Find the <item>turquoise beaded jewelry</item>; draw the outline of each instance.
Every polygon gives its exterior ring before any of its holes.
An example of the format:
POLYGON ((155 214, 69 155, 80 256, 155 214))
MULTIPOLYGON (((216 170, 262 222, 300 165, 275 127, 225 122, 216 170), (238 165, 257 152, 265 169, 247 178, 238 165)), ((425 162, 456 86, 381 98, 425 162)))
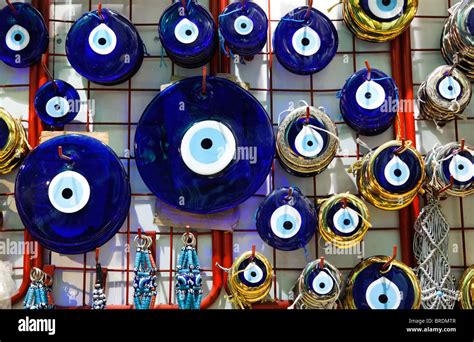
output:
POLYGON ((153 257, 149 248, 152 246, 152 240, 150 237, 143 235, 142 237, 138 236, 134 239, 137 243, 137 249, 135 261, 135 275, 133 287, 134 289, 134 305, 137 310, 148 310, 154 307, 157 291, 157 282, 156 284, 157 276, 156 277, 157 271, 153 257))
POLYGON ((176 277, 176 294, 179 310, 199 310, 200 308, 202 297, 202 280, 200 272, 201 271, 196 249, 196 238, 192 233, 188 232, 181 237, 184 245, 181 250, 178 259, 176 277))
POLYGON ((30 275, 31 283, 27 292, 24 302, 24 310, 49 310, 54 309, 54 304, 52 298, 52 293, 51 288, 53 281, 52 277, 45 273, 41 270, 37 268, 33 268, 30 275))

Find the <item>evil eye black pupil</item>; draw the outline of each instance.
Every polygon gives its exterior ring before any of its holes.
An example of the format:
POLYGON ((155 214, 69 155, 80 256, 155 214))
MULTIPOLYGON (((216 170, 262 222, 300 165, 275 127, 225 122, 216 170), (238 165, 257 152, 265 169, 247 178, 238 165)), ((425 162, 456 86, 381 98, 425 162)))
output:
POLYGON ((323 289, 327 286, 322 282, 319 284, 319 286, 322 290, 323 289))
POLYGON ((385 6, 389 6, 391 4, 391 0, 382 0, 383 5, 385 6))
POLYGON ((257 273, 255 272, 251 272, 251 276, 254 277, 258 276, 257 275, 257 273))
POLYGON ((17 33, 14 37, 15 41, 21 41, 22 37, 21 34, 17 33))
POLYGON ((386 304, 388 302, 388 298, 387 295, 383 294, 379 296, 379 302, 383 304, 386 304))
POLYGON ((188 29, 188 30, 185 31, 185 33, 187 36, 191 36, 192 35, 192 31, 188 29))
POLYGON ((103 46, 104 45, 106 45, 107 41, 105 38, 100 38, 98 41, 99 44, 103 46))
POLYGON ((394 169, 394 174, 396 177, 400 177, 402 175, 402 171, 400 169, 396 169, 395 171, 394 169))
POLYGON ((293 223, 289 221, 285 221, 287 222, 284 222, 283 227, 287 230, 291 230, 293 227, 293 223))
POLYGON ((67 188, 62 191, 62 195, 64 199, 68 199, 72 198, 73 194, 73 191, 71 189, 67 188))
POLYGON ((372 98, 372 93, 368 92, 365 94, 365 98, 368 99, 372 98))
POLYGON ((302 41, 301 40, 303 46, 308 46, 310 44, 310 40, 307 38, 303 38, 302 41))
POLYGON ((242 30, 243 29, 247 28, 247 24, 246 23, 242 23, 241 26, 242 30))
POLYGON ((343 221, 344 225, 348 226, 349 224, 350 226, 351 221, 348 219, 346 219, 343 221))
POLYGON ((311 147, 315 144, 311 141, 308 141, 307 145, 311 147))
POLYGON ((460 170, 464 170, 464 165, 459 165, 458 168, 460 170))
POLYGON ((208 150, 212 148, 213 144, 212 140, 207 138, 202 140, 201 145, 203 149, 208 150))
POLYGON ((61 108, 62 107, 58 104, 57 103, 54 107, 55 109, 59 111, 61 108))

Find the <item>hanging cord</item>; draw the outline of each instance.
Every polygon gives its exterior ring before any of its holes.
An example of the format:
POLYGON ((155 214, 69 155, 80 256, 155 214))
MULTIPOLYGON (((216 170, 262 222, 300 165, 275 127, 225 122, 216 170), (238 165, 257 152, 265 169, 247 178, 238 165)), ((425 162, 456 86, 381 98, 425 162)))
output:
POLYGON ((451 272, 451 267, 448 258, 448 247, 450 228, 448 223, 441 210, 439 198, 429 195, 429 200, 427 205, 421 212, 415 224, 414 253, 418 261, 418 265, 416 272, 419 279, 422 292, 421 300, 423 308, 432 310, 449 309, 453 309, 459 298, 459 293, 456 289, 455 284, 455 279, 451 272))
POLYGON ((181 250, 178 259, 176 277, 176 294, 179 310, 199 310, 201 305, 202 295, 203 294, 202 287, 201 269, 196 249, 196 238, 192 233, 186 232, 182 237, 182 241, 184 245, 181 250))
POLYGON ((51 287, 53 283, 53 278, 41 270, 37 268, 33 268, 30 274, 31 283, 27 292, 26 296, 24 300, 24 310, 49 310, 54 309, 54 303, 52 295, 52 291, 51 287))
POLYGON ((134 289, 134 302, 136 310, 148 310, 154 307, 157 291, 156 275, 157 271, 153 257, 150 248, 152 245, 152 240, 149 236, 143 235, 142 237, 140 233, 135 239, 137 243, 137 250, 135 262, 135 275, 133 287, 134 289))
POLYGON ((93 301, 92 302, 92 310, 104 310, 106 307, 106 301, 107 303, 104 287, 104 274, 101 265, 99 261, 99 249, 96 249, 96 280, 92 296, 93 301))
POLYGON ((322 258, 308 264, 298 279, 294 287, 294 292, 297 296, 292 305, 288 308, 289 310, 296 309, 314 309, 329 310, 336 309, 342 290, 342 275, 338 269, 326 261, 322 258), (315 292, 309 282, 309 276, 314 272, 319 270, 319 272, 324 272, 332 279, 334 284, 331 292, 325 295, 320 295, 315 292))

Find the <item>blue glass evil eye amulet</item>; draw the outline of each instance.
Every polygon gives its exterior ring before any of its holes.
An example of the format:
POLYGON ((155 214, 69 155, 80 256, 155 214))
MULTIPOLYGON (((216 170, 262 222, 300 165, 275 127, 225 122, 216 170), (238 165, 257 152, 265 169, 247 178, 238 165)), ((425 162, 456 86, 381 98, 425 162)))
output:
POLYGON ((16 180, 15 197, 20 218, 32 236, 48 249, 63 254, 81 254, 95 249, 110 240, 122 226, 129 212, 131 193, 127 175, 120 160, 110 148, 96 139, 81 135, 64 135, 44 142, 31 152, 20 169, 16 180))
POLYGON ((393 124, 396 118, 398 110, 398 89, 393 79, 381 71, 376 69, 369 70, 364 69, 357 72, 347 80, 340 94, 340 109, 343 117, 347 124, 357 132, 362 135, 371 136, 379 135, 389 129, 393 124))
POLYGON ((46 52, 49 37, 47 28, 43 18, 39 11, 27 3, 21 3, 17 2, 5 7, 0 12, 0 60, 12 67, 17 68, 26 68, 40 61, 42 54, 46 52))
POLYGON ((303 248, 307 245, 314 235, 317 227, 317 214, 314 205, 303 195, 299 189, 294 189, 282 188, 271 193, 260 206, 256 215, 256 222, 257 230, 261 238, 269 245, 277 249, 285 251, 292 251, 303 248))
POLYGON ((59 80, 55 80, 45 83, 37 92, 35 98, 34 104, 37 115, 40 117, 41 121, 53 127, 62 127, 75 119, 80 109, 80 98, 79 94, 75 88, 66 82, 59 80))
POLYGON ((274 51, 280 63, 288 70, 293 73, 303 75, 310 75, 318 72, 324 69, 334 58, 336 54, 339 42, 336 28, 329 18, 319 11, 313 8, 308 11, 308 7, 299 7, 283 17, 277 27, 274 36, 274 51))
POLYGON ((159 35, 162 45, 168 56, 172 61, 180 66, 187 68, 196 68, 204 65, 209 62, 213 55, 217 44, 217 34, 216 25, 211 15, 207 9, 193 1, 188 1, 185 7, 180 0, 167 8, 162 15, 159 22, 159 35))
POLYGON ((103 85, 114 85, 122 83, 132 78, 142 65, 144 54, 144 46, 138 32, 129 20, 114 10, 103 8, 100 12, 96 10, 85 14, 74 23, 67 36, 66 45, 66 52, 68 60, 72 67, 81 75, 92 82, 103 85))
POLYGON ((215 213, 236 207, 254 194, 264 182, 270 172, 275 154, 275 142, 272 125, 264 108, 252 95, 233 82, 220 78, 208 77, 206 81, 206 91, 204 95, 202 85, 202 77, 192 77, 178 82, 165 89, 153 100, 145 111, 137 127, 135 150, 138 170, 149 189, 163 201, 181 210, 200 214, 215 213))
POLYGON ((226 7, 219 17, 219 30, 225 43, 234 54, 245 57, 250 57, 255 55, 261 51, 267 42, 268 30, 268 19, 263 9, 255 3, 246 1, 242 2, 235 2, 226 7))

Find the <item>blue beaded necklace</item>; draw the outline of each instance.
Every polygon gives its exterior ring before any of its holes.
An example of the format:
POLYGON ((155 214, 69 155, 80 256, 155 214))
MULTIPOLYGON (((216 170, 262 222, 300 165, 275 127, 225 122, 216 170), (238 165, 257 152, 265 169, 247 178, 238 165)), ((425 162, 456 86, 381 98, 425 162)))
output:
POLYGON ((30 275, 31 282, 24 301, 24 310, 49 310, 54 309, 54 303, 53 303, 51 286, 53 282, 52 277, 41 270, 37 268, 33 268, 30 275))
POLYGON ((202 295, 202 281, 200 271, 200 265, 196 250, 196 238, 192 233, 188 232, 183 235, 182 240, 184 245, 181 250, 178 259, 176 277, 176 294, 179 310, 199 310, 201 305, 202 295))
POLYGON ((135 275, 133 287, 134 289, 134 305, 137 310, 148 310, 154 307, 157 291, 156 275, 157 271, 152 254, 149 248, 152 246, 152 239, 149 237, 144 235, 140 237, 138 235, 135 239, 137 243, 137 251, 135 261, 135 275))

